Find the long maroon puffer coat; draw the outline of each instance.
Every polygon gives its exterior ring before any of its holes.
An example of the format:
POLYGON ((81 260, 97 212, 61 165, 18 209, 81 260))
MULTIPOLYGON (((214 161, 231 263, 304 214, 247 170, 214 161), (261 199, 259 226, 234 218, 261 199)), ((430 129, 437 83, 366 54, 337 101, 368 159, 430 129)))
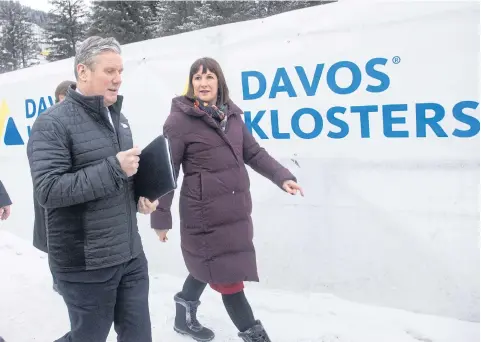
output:
MULTIPOLYGON (((252 205, 249 178, 245 163, 280 187, 285 180, 297 180, 289 171, 269 155, 256 141, 246 127, 241 117, 242 111, 230 100, 228 104, 227 117, 227 125, 224 133, 211 116, 195 107, 191 100, 183 96, 172 99, 171 112, 164 125, 164 134, 170 139, 175 169, 177 176, 182 163, 184 177, 180 192, 180 202, 181 248, 188 271, 197 279, 210 284, 228 284, 243 281, 259 281, 253 239, 253 226, 251 218, 252 205)), ((171 208, 173 193, 160 198, 158 208, 151 216, 151 227, 157 229, 172 229, 171 208)))

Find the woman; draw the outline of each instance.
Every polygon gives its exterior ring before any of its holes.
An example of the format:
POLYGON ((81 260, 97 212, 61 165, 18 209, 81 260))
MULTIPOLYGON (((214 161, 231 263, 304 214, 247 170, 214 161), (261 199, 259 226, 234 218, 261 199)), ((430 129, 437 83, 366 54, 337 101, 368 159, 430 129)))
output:
MULTIPOLYGON (((260 321, 256 320, 243 291, 245 281, 259 281, 253 239, 253 227, 251 217, 252 204, 249 188, 250 184, 246 164, 292 195, 303 192, 292 174, 260 147, 241 119, 242 111, 230 100, 228 88, 222 71, 218 63, 210 58, 201 58, 191 65, 187 95, 173 98, 171 112, 164 125, 164 135, 170 139, 176 175, 182 163, 184 176, 180 194, 181 243, 183 255, 189 274, 181 291, 174 297, 176 304, 175 331, 188 335, 198 341, 211 341, 215 334, 197 321, 196 315, 199 299, 207 284, 220 293, 230 318, 239 330, 239 336, 245 341, 271 341, 260 321)), ((167 231, 171 228, 172 222, 170 209, 173 197, 173 193, 161 198, 157 209, 151 216, 151 224, 162 242, 167 240, 167 231)))

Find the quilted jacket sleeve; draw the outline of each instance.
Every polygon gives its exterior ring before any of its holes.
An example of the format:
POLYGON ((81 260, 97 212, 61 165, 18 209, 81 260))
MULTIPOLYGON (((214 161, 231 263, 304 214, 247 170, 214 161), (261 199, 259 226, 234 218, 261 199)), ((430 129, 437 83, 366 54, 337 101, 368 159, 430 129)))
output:
POLYGON ((0 207, 4 207, 12 204, 12 203, 8 194, 2 182, 0 180, 0 207))
POLYGON ((37 119, 32 129, 27 148, 27 154, 30 166, 35 196, 42 207, 55 208, 71 206, 95 200, 116 192, 123 188, 127 176, 122 170, 115 155, 102 160, 95 164, 73 172, 69 145, 69 141, 65 127, 54 117, 50 115, 43 115, 37 119))
POLYGON ((283 166, 276 160, 263 148, 259 144, 249 131, 243 122, 243 154, 244 162, 257 172, 272 181, 273 183, 282 188, 283 181, 290 180, 297 181, 296 177, 286 168, 283 166))

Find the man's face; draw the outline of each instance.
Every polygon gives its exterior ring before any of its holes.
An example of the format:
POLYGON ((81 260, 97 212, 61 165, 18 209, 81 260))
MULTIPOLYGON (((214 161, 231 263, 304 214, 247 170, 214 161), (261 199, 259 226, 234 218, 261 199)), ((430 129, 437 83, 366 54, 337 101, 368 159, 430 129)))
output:
POLYGON ((105 106, 109 106, 113 104, 117 101, 118 92, 122 81, 123 63, 121 55, 118 54, 112 51, 106 51, 94 57, 94 62, 91 68, 81 64, 76 67, 79 75, 79 82, 78 86, 80 91, 87 96, 103 96, 105 106))

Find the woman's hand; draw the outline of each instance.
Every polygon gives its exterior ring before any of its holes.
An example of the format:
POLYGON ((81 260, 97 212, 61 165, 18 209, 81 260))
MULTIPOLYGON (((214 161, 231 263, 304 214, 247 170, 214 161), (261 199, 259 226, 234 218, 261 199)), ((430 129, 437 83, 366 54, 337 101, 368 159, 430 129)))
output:
POLYGON ((302 196, 304 196, 303 190, 302 189, 295 181, 291 180, 288 180, 283 183, 282 188, 287 192, 292 195, 296 195, 298 191, 301 195, 302 196))
POLYGON ((168 230, 164 230, 154 229, 158 237, 161 242, 166 242, 168 241, 168 237, 167 236, 168 230))

